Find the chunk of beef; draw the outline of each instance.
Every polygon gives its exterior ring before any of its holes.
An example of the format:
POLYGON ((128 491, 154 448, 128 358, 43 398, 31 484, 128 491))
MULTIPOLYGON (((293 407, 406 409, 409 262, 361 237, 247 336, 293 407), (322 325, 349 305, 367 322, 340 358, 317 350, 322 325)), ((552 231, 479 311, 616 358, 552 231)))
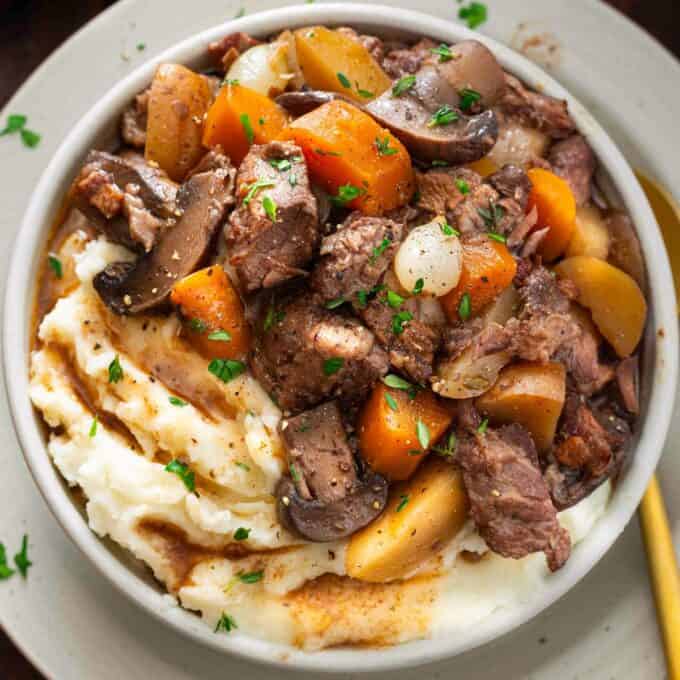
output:
POLYGON ((337 231, 323 239, 320 252, 321 258, 314 270, 311 279, 311 287, 327 301, 342 298, 352 301, 359 291, 370 291, 378 283, 390 264, 402 239, 404 229, 402 224, 383 217, 363 216, 359 213, 352 213, 337 231))
POLYGON ((586 403, 582 397, 570 392, 565 403, 557 444, 544 474, 556 507, 560 510, 570 507, 586 497, 604 482, 619 471, 625 457, 625 449, 631 435, 628 423, 616 414, 610 403, 601 409, 586 403))
POLYGON ((437 330, 415 318, 415 310, 409 311, 405 306, 395 309, 387 304, 384 293, 379 293, 377 297, 368 301, 365 307, 355 306, 365 324, 375 335, 377 339, 389 354, 389 361, 397 370, 404 373, 417 383, 425 383, 432 376, 434 357, 440 342, 440 336, 437 330), (399 313, 406 313, 414 317, 404 322, 398 322, 399 313))
POLYGON ((461 233, 465 237, 492 232, 503 235, 510 234, 516 229, 517 225, 525 219, 524 211, 514 199, 502 197, 491 184, 484 182, 471 190, 455 207, 450 214, 451 222, 461 233))
POLYGON ((230 216, 230 226, 226 232, 229 260, 236 270, 243 289, 248 292, 270 287, 307 273, 303 268, 312 259, 319 240, 319 225, 316 199, 310 188, 306 165, 300 148, 296 144, 285 142, 272 142, 265 145, 253 146, 239 168, 237 179, 238 207, 230 216), (285 170, 279 170, 271 162, 281 167, 281 160, 291 165, 285 170))
POLYGON ((214 169, 194 174, 182 184, 177 194, 176 220, 163 230, 152 250, 142 256, 134 263, 113 263, 94 277, 93 284, 102 299, 116 314, 136 314, 162 305, 166 302, 172 288, 176 282, 194 271, 205 261, 218 229, 224 222, 227 211, 234 203, 234 171, 228 158, 222 154, 216 154, 213 165, 218 165, 214 169))
POLYGON ((389 364, 388 355, 377 343, 373 334, 356 320, 325 309, 308 295, 300 295, 293 301, 285 304, 272 314, 275 321, 258 336, 251 359, 252 370, 259 381, 285 411, 298 412, 329 398, 337 398, 345 404, 359 403, 365 398, 375 382, 388 372, 389 364))
POLYGON ((282 439, 287 452, 291 477, 283 477, 276 490, 278 514, 282 524, 292 531, 311 541, 331 541, 345 538, 360 529, 378 516, 385 507, 388 486, 384 478, 368 470, 358 470, 342 424, 341 413, 337 402, 333 401, 321 405, 283 422, 280 428, 282 439))
POLYGON ((511 199, 517 203, 523 211, 526 209, 532 186, 530 179, 524 169, 510 164, 505 166, 500 170, 488 177, 487 182, 504 198, 511 199))
POLYGON ((410 47, 404 46, 399 46, 395 49, 389 50, 382 60, 382 67, 392 79, 398 79, 404 76, 416 73, 421 67, 426 59, 430 58, 432 54, 431 50, 437 46, 435 42, 428 38, 424 38, 410 47))
POLYGON ((628 412, 635 415, 639 414, 638 373, 638 356, 632 356, 621 361, 616 368, 616 377, 618 386, 623 404, 628 412))
POLYGON ((140 92, 122 114, 120 132, 125 143, 132 147, 143 149, 146 143, 146 135, 148 111, 149 93, 149 89, 140 92))
POLYGON ((569 557, 571 548, 569 533, 559 525, 556 509, 551 500, 548 487, 542 476, 534 443, 528 433, 520 425, 514 424, 496 430, 489 428, 484 434, 464 435, 460 438, 455 457, 463 470, 463 479, 470 501, 471 515, 481 535, 493 551, 503 556, 518 559, 535 552, 544 551, 551 572, 561 568, 569 557))
POLYGON ((382 63, 385 53, 385 46, 383 41, 376 36, 364 34, 360 34, 352 28, 348 27, 339 27, 335 31, 362 45, 368 51, 378 64, 382 63))
POLYGON ((592 181, 596 168, 596 161, 594 153, 584 137, 579 134, 575 134, 555 144, 550 150, 548 158, 554 172, 567 181, 574 195, 578 206, 582 206, 588 203, 591 196, 592 181))
POLYGON ((480 186, 482 179, 477 173, 466 168, 437 168, 428 171, 416 174, 418 195, 417 207, 428 212, 433 216, 444 215, 453 220, 451 213, 464 198, 466 194, 480 186))
POLYGON ((177 207, 176 202, 177 186, 160 169, 149 166, 138 153, 118 156, 99 151, 90 151, 82 168, 73 184, 71 194, 77 206, 109 239, 137 250, 150 251, 164 230, 175 219, 177 207))
POLYGON ((568 110, 567 102, 546 95, 531 91, 523 85, 521 81, 510 74, 505 73, 506 89, 505 94, 499 104, 499 108, 504 114, 516 119, 522 124, 539 130, 556 139, 562 139, 568 137, 577 130, 568 110))
POLYGON ((260 41, 243 32, 237 32, 225 36, 219 40, 211 42, 208 47, 208 53, 215 66, 226 72, 233 61, 242 53, 254 46, 261 44, 260 41))

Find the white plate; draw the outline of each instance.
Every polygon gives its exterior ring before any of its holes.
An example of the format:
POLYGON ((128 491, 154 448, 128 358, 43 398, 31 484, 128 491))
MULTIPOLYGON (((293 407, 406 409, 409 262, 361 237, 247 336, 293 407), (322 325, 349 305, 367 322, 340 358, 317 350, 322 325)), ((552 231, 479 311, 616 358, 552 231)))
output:
MULTIPOLYGON (((3 435, 0 535, 12 554, 24 531, 29 531, 34 565, 26 584, 16 579, 0 585, 0 620, 7 631, 46 675, 58 678, 218 678, 260 679, 289 674, 240 663, 192 644, 148 617, 113 590, 68 542, 45 507, 26 471, 3 404, 0 408, 0 431, 3 435)), ((556 64, 552 72, 580 97, 606 126, 613 118, 619 122, 610 131, 629 157, 674 189, 680 179, 673 146, 673 112, 680 110, 680 66, 644 34, 595 0, 572 0, 567 13, 561 0, 498 0, 489 3, 490 20, 482 30, 505 43, 544 33, 543 43, 557 45, 555 51, 541 50, 556 64), (588 74, 587 82, 574 75, 588 74)), ((429 669, 399 672, 400 678, 452 676, 480 678, 502 673, 507 677, 660 677, 664 670, 637 527, 632 524, 608 555, 566 598, 521 630, 486 647, 429 669)), ((64 134, 97 97, 143 59, 189 35, 234 15, 241 4, 207 0, 189 9, 180 1, 124 0, 84 29, 37 71, 8 106, 7 112, 28 113, 30 126, 44 134, 42 145, 35 151, 24 150, 14 138, 0 142, 0 165, 3 169, 0 264, 3 282, 8 247, 33 185, 64 134), (144 53, 135 49, 138 42, 148 45, 144 53)), ((451 0, 419 2, 418 8, 451 20, 457 8, 451 0)), ((680 480, 680 463, 667 454, 661 469, 666 489, 673 489, 680 480)), ((677 502, 669 508, 678 536, 680 511, 677 502)), ((259 10, 287 3, 266 1, 256 4, 259 10)))

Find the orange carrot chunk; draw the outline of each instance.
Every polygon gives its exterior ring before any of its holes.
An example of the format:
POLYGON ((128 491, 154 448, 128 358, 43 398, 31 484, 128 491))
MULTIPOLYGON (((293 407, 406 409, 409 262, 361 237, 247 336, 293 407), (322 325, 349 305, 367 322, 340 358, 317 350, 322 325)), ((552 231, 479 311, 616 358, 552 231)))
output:
POLYGON ((406 391, 387 387, 381 382, 374 390, 363 408, 359 418, 359 447, 362 455, 371 467, 392 481, 404 480, 410 477, 427 454, 427 450, 445 433, 452 421, 452 415, 437 400, 433 393, 428 390, 418 391, 413 399, 406 391))
POLYGON ((242 304, 238 294, 221 266, 216 265, 199 270, 179 281, 174 287, 171 294, 171 302, 178 306, 182 315, 186 320, 187 337, 197 350, 206 357, 232 359, 243 357, 247 353, 250 343, 250 330, 245 318, 242 304))

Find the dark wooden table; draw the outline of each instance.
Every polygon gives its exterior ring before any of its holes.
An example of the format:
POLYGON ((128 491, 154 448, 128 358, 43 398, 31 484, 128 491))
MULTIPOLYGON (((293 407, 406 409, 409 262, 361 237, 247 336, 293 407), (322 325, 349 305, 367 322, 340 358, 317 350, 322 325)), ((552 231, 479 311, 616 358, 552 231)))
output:
MULTIPOLYGON (((4 105, 20 85, 47 56, 83 24, 114 3, 113 0, 9 0, 0 0, 0 108, 4 105)), ((627 14, 680 57, 680 7, 676 0, 606 0, 611 4, 627 14)), ((3 680, 40 680, 41 676, 23 657, 0 630, 0 675, 3 680)), ((160 8, 163 0, 157 0, 160 8)))

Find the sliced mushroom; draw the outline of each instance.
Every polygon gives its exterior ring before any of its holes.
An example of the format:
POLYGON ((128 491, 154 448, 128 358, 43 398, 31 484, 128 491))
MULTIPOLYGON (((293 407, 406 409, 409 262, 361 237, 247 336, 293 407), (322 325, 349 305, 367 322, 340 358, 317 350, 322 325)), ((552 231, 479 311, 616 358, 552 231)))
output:
POLYGON ((357 102, 339 93, 327 91, 315 90, 305 90, 301 91, 287 92, 277 97, 276 102, 296 117, 304 115, 319 107, 320 106, 336 99, 341 99, 350 103, 355 106, 362 108, 357 102))
POLYGON ((210 165, 219 167, 192 175, 179 189, 177 202, 179 215, 176 222, 165 230, 154 249, 131 264, 114 263, 94 277, 93 284, 102 299, 116 314, 136 314, 158 306, 165 302, 175 282, 194 271, 204 260, 217 229, 224 220, 227 210, 234 202, 234 171, 225 155, 216 155, 210 165))
POLYGON ((282 478, 276 490, 278 514, 282 524, 291 531, 311 541, 322 542, 339 540, 354 533, 377 517, 385 507, 387 499, 387 481, 372 471, 359 475, 343 426, 339 406, 333 400, 282 423, 281 433, 288 455, 290 475, 282 478))

